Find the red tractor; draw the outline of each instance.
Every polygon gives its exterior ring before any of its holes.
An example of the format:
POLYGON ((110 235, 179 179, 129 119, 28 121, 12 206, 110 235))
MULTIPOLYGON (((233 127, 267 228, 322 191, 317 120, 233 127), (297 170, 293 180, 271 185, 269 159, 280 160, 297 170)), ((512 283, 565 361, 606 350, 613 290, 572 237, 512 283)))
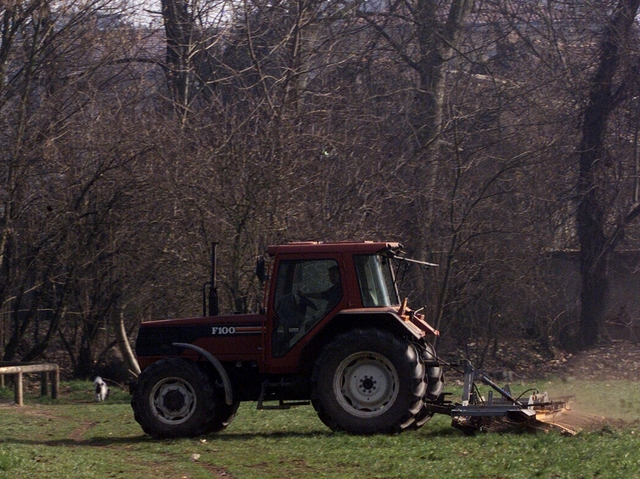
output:
POLYGON ((136 352, 142 372, 132 387, 132 405, 136 419, 145 432, 156 438, 187 437, 220 431, 231 422, 241 401, 256 401, 261 409, 286 408, 311 402, 323 423, 333 430, 359 434, 392 433, 425 424, 442 403, 443 379, 442 370, 430 341, 438 332, 419 314, 400 301, 396 285, 394 263, 411 260, 403 256, 401 244, 380 242, 325 243, 307 242, 268 247, 271 274, 266 274, 265 260, 259 261, 257 273, 265 285, 265 299, 261 311, 254 314, 218 315, 215 293, 215 255, 208 317, 147 322, 141 325, 136 344, 136 352))

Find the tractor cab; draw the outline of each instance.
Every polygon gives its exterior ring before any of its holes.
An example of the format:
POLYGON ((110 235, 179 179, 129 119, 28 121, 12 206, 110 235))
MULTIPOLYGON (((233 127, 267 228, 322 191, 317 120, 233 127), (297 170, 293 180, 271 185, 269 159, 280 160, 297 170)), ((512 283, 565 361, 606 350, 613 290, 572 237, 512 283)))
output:
MULTIPOLYGON (((277 358, 286 355, 304 336, 325 319, 345 310, 357 308, 371 308, 399 306, 398 295, 389 258, 377 251, 367 251, 363 254, 346 255, 340 250, 332 251, 323 244, 318 244, 319 251, 310 258, 308 250, 303 258, 296 258, 295 249, 289 253, 283 252, 281 247, 271 253, 278 256, 274 269, 272 292, 272 332, 271 337, 272 355, 277 358)), ((384 254, 387 250, 386 246, 381 250, 384 254)))

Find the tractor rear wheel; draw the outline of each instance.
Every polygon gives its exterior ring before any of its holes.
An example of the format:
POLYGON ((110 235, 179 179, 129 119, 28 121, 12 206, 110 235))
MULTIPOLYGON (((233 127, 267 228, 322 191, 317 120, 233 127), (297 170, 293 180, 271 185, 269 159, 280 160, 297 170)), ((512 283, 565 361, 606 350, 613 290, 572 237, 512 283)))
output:
POLYGON ((415 347, 408 342, 384 330, 372 329, 356 329, 339 336, 324 349, 316 363, 312 380, 313 386, 312 402, 321 420, 332 430, 358 434, 393 433, 401 431, 412 423, 415 415, 421 408, 426 389, 424 367, 415 347))
POLYGON ((131 402, 135 418, 145 432, 155 438, 192 437, 210 432, 216 432, 225 428, 233 418, 238 404, 229 406, 224 403, 222 394, 217 394, 209 378, 195 363, 178 358, 170 358, 153 363, 140 374, 134 389, 131 402))
POLYGON ((425 404, 429 402, 437 401, 444 389, 444 377, 442 367, 436 364, 437 360, 435 349, 428 343, 421 349, 421 355, 425 365, 425 380, 427 387, 425 395, 423 399, 423 406, 416 416, 412 428, 419 428, 429 421, 433 415, 425 404))
POLYGON ((434 363, 437 363, 437 358, 434 347, 427 343, 425 348, 422 352, 422 357, 426 365, 426 371, 427 391, 424 399, 431 401, 437 401, 444 389, 444 376, 442 367, 434 363))

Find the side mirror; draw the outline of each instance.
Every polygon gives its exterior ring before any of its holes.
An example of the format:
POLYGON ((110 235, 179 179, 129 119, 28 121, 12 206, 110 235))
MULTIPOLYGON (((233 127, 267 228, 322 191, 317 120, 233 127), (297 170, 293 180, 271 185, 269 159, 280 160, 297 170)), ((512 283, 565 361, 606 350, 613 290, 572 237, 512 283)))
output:
POLYGON ((257 259, 256 271, 256 275, 261 283, 264 283, 268 278, 267 272, 266 269, 266 261, 264 257, 265 256, 259 256, 257 259))

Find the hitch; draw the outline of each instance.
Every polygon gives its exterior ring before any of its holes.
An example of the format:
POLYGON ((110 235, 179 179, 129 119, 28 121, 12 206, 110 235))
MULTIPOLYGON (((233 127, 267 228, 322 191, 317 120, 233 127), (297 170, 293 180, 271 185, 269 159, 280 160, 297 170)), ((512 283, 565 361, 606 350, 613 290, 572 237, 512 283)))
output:
POLYGON ((553 418, 560 412, 567 409, 567 403, 571 397, 565 397, 554 400, 550 400, 546 392, 540 393, 534 389, 530 389, 518 397, 514 397, 508 384, 503 387, 498 386, 493 380, 482 371, 474 368, 469 360, 463 360, 460 365, 463 369, 464 378, 463 391, 460 404, 444 400, 444 395, 437 401, 432 404, 427 403, 427 407, 432 413, 447 414, 452 418, 452 426, 461 430, 466 434, 473 434, 484 429, 496 418, 503 418, 516 423, 535 428, 546 429, 556 427, 567 433, 573 434, 576 432, 553 423, 553 418), (480 395, 477 385, 478 381, 490 387, 487 398, 480 395), (522 396, 530 391, 526 401, 522 396), (496 398, 494 391, 499 394, 496 398))

